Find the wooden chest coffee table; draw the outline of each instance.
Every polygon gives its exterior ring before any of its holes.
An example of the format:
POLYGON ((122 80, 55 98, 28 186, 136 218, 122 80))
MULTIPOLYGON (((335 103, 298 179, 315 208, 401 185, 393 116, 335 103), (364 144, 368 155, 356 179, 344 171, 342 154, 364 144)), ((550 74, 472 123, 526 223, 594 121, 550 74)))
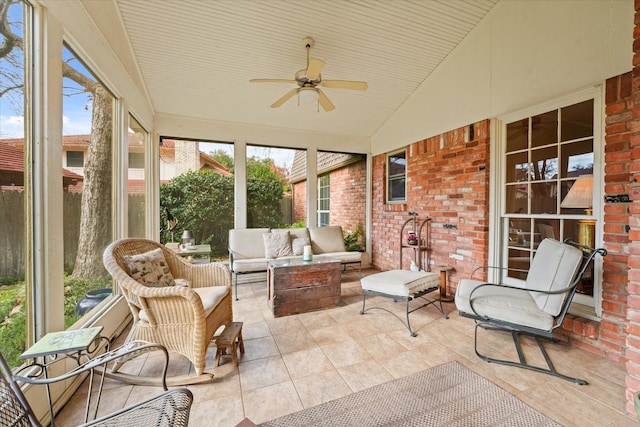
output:
POLYGON ((321 256, 314 256, 312 261, 304 261, 300 258, 293 259, 273 260, 269 261, 267 275, 269 303, 275 317, 283 316, 317 310, 335 306, 339 301, 341 293, 341 264, 339 260, 321 256))

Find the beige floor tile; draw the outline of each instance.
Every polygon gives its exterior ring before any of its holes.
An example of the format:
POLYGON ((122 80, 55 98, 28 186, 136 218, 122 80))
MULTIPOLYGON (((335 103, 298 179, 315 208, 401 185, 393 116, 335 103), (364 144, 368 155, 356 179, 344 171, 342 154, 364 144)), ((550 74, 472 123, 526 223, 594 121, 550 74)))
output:
POLYGON ((320 329, 335 326, 337 322, 330 316, 329 311, 324 311, 308 313, 304 313, 298 316, 300 320, 303 324, 307 330, 320 329))
POLYGON ((203 400, 194 400, 190 414, 189 425, 194 426, 206 426, 231 427, 236 425, 244 418, 243 401, 241 393, 236 394, 203 400))
POLYGON ((340 342, 334 343, 321 346, 324 352, 336 368, 339 368, 359 363, 367 360, 372 359, 369 353, 355 341, 342 341, 340 342))
POLYGON ((243 340, 247 340, 255 338, 259 338, 271 336, 271 332, 266 322, 263 317, 263 320, 259 322, 255 323, 244 323, 242 330, 243 340))
POLYGON ((274 338, 281 354, 284 354, 306 349, 317 346, 316 342, 312 335, 306 330, 302 330, 296 332, 274 335, 274 338))
POLYGON ((340 324, 334 327, 329 327, 318 329, 314 329, 309 331, 319 346, 320 345, 325 345, 339 342, 348 341, 352 339, 350 335, 346 331, 344 325, 340 324))
POLYGON ((275 335, 294 332, 306 329, 304 325, 297 316, 286 316, 282 317, 267 319, 266 321, 270 329, 272 334, 275 335))
POLYGON ((243 393, 247 391, 283 382, 290 380, 290 377, 282 358, 279 355, 274 357, 264 358, 252 361, 245 362, 239 366, 240 374, 240 382, 243 393))
POLYGON ((393 380, 393 376, 380 364, 374 360, 370 359, 363 362, 346 366, 338 369, 338 371, 350 388, 355 392, 381 384, 393 380))
POLYGON ((245 416, 249 418, 256 424, 270 420, 303 409, 303 406, 292 381, 283 382, 248 391, 243 391, 243 399, 245 410, 245 416))
POLYGON ((295 380, 303 377, 316 375, 330 370, 334 370, 335 368, 322 349, 318 347, 312 348, 285 354, 282 356, 285 364, 290 374, 291 378, 295 380))
POLYGON ((336 399, 340 398, 352 393, 352 390, 337 370, 333 369, 317 374, 310 375, 303 378, 294 379, 294 384, 302 402, 304 407, 307 408, 336 399))
POLYGON ((280 354, 276 343, 272 336, 268 336, 264 337, 251 339, 243 339, 245 348, 245 352, 243 356, 243 361, 248 361, 278 355, 280 354))

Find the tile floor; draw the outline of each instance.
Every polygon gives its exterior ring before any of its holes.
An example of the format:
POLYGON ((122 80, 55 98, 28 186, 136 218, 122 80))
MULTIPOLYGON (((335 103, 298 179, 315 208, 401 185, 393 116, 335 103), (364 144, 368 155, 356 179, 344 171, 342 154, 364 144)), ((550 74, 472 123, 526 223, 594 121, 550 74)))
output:
MULTIPOLYGON (((274 319, 267 305, 265 282, 239 285, 239 301, 234 301, 234 320, 244 322, 243 334, 246 350, 237 369, 228 357, 220 366, 207 369, 215 375, 213 382, 189 386, 194 395, 190 426, 234 426, 246 416, 258 423, 309 407, 455 359, 565 426, 638 426, 636 418, 626 413, 623 365, 561 343, 547 346, 559 372, 588 379, 590 385, 580 386, 546 375, 512 367, 487 363, 479 359, 473 351, 474 321, 458 316, 453 303, 444 304, 450 319, 445 319, 430 305, 411 314, 411 322, 418 335, 412 338, 400 321, 384 311, 376 310, 360 315, 362 300, 358 277, 354 272, 343 276, 341 304, 337 308, 274 319)), ((100 413, 108 413, 158 393, 158 388, 126 385, 113 381, 106 381, 100 413)), ((56 427, 79 425, 84 409, 86 387, 82 387, 56 417, 56 427)), ((515 357, 510 335, 483 331, 483 349, 492 355, 505 353, 515 357)), ((191 368, 188 360, 173 354, 169 375, 185 374, 191 368)), ((148 373, 154 372, 154 355, 142 361, 129 362, 127 369, 148 373)), ((404 304, 378 297, 370 301, 402 314, 404 304)), ((531 342, 524 349, 533 361, 538 357, 531 342)), ((208 357, 208 367, 213 365, 215 348, 212 344, 208 357)))

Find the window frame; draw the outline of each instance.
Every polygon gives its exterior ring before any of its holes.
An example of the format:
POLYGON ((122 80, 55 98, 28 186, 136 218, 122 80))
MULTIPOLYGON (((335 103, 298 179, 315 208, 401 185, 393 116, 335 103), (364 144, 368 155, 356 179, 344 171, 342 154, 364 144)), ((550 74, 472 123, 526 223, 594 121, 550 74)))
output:
POLYGON ((399 204, 406 203, 407 177, 407 149, 403 149, 390 153, 388 153, 386 157, 386 189, 385 196, 387 204, 399 204), (392 166, 391 159, 394 158, 404 158, 405 161, 403 173, 397 173, 392 175, 391 172, 392 166), (394 182, 398 181, 403 180, 403 192, 402 196, 395 196, 392 194, 394 187, 394 182), (398 156, 401 152, 404 156, 398 156))
MULTIPOLYGON (((508 263, 508 216, 514 217, 506 212, 507 197, 506 193, 507 171, 506 151, 507 133, 507 124, 557 109, 561 109, 593 98, 593 212, 591 216, 571 214, 561 212, 556 215, 540 214, 532 214, 522 215, 522 218, 533 220, 546 219, 562 221, 566 220, 595 219, 595 247, 601 247, 603 243, 603 197, 602 190, 604 186, 603 168, 604 154, 604 85, 597 85, 564 97, 554 99, 541 104, 532 106, 496 118, 496 142, 493 146, 496 167, 492 177, 494 190, 497 197, 491 201, 491 209, 496 213, 492 236, 495 248, 492 264, 506 267, 508 263)), ((602 260, 596 256, 595 264, 593 297, 577 293, 574 297, 570 312, 599 322, 602 314, 602 260)), ((490 280, 500 280, 507 284, 521 285, 524 281, 509 277, 502 273, 502 277, 490 277, 490 280)), ((564 143, 558 140, 559 145, 564 143)))
POLYGON ((318 207, 317 212, 317 216, 318 226, 329 226, 331 218, 330 207, 331 195, 330 174, 325 174, 318 176, 317 182, 318 188, 317 195, 318 199, 317 204, 318 207), (323 197, 323 189, 326 189, 326 197, 323 197), (324 209, 324 205, 326 202, 326 209, 324 209), (326 220, 322 219, 326 217, 326 220))

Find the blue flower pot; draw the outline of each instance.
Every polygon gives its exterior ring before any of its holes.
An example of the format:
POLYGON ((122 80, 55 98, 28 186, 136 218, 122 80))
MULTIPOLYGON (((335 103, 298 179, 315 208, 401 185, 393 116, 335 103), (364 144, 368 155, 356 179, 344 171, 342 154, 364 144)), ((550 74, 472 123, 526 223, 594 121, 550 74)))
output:
POLYGON ((112 293, 112 288, 105 288, 87 292, 84 298, 79 301, 76 305, 75 309, 76 313, 80 315, 84 315, 88 311, 95 307, 112 293))

